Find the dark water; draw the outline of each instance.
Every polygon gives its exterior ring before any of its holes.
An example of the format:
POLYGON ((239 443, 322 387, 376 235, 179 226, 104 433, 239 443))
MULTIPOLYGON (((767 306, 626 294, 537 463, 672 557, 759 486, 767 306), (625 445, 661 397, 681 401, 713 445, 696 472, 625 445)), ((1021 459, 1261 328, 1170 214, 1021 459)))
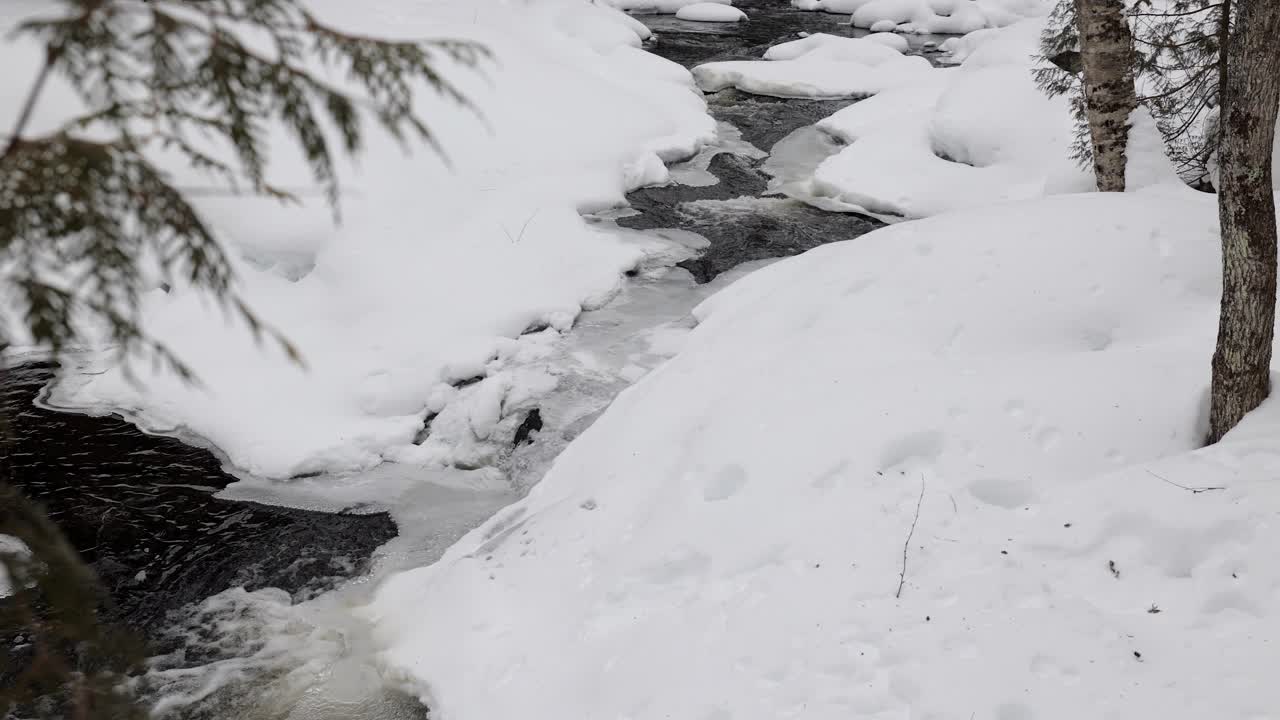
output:
POLYGON ((298 596, 310 596, 359 571, 374 549, 394 536, 397 529, 386 514, 347 515, 312 512, 216 499, 213 494, 234 480, 211 453, 171 438, 148 435, 116 416, 97 417, 57 412, 37 407, 33 402, 54 371, 49 365, 26 365, 7 370, 0 388, 0 409, 9 424, 9 459, 16 484, 41 503, 99 577, 111 599, 107 618, 154 639, 178 609, 235 586, 280 588, 298 596))
MULTIPOLYGON (((703 188, 679 185, 640 189, 628 195, 628 201, 639 214, 617 220, 619 225, 634 229, 679 228, 697 233, 710 240, 710 246, 700 257, 680 263, 702 283, 743 262, 796 255, 826 243, 858 237, 885 224, 875 218, 855 213, 836 213, 817 209, 802 202, 767 192, 771 176, 762 169, 766 159, 723 153, 713 158, 708 169, 720 182, 703 188), (740 202, 762 197, 766 201, 740 202)), ((799 11, 780 0, 738 0, 734 4, 748 14, 749 21, 734 23, 700 23, 681 21, 671 16, 639 16, 655 33, 648 46, 652 52, 690 68, 710 61, 759 60, 770 46, 800 37, 801 32, 854 36, 866 33, 848 25, 848 16, 799 11)), ((752 95, 731 89, 706 96, 711 116, 738 129, 746 142, 769 153, 779 141, 851 104, 853 100, 784 99, 752 95)))

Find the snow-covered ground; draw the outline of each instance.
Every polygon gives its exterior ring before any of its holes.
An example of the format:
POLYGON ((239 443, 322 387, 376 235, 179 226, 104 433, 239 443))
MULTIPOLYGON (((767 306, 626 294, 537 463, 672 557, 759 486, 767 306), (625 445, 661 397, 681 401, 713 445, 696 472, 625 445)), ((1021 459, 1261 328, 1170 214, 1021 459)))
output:
POLYGON ((558 461, 534 492, 455 545, 438 564, 390 578, 369 608, 388 670, 447 720, 505 717, 890 718, 1256 718, 1274 711, 1280 692, 1266 669, 1274 665, 1280 571, 1270 555, 1280 538, 1279 411, 1270 403, 1219 446, 1198 450, 1217 306, 1218 270, 1214 198, 1166 186, 1124 195, 1081 194, 980 209, 899 225, 777 263, 711 298, 696 311, 700 323, 674 359, 627 391, 558 461))
MULTIPOLYGON (((448 167, 425 148, 410 154, 383 137, 347 173, 342 225, 334 227, 323 207, 283 208, 238 198, 201 205, 239 256, 243 295, 253 308, 297 345, 307 365, 304 370, 249 340, 249 334, 183 288, 150 292, 145 301, 145 326, 194 368, 203 386, 194 388, 141 362, 132 368, 142 383, 131 383, 108 350, 61 380, 53 402, 93 410, 124 410, 149 429, 195 433, 220 448, 233 465, 256 475, 279 478, 321 470, 362 469, 390 458, 419 463, 439 457, 415 443, 428 415, 443 414, 458 396, 449 383, 486 375, 486 366, 542 341, 514 339, 531 328, 567 329, 582 308, 600 306, 616 291, 623 273, 640 264, 651 251, 585 225, 579 212, 622 204, 625 190, 667 179, 664 163, 690 155, 714 137, 714 125, 686 70, 638 48, 648 29, 621 12, 582 0, 384 2, 374 7, 326 0, 315 4, 324 17, 341 26, 384 36, 468 38, 484 43, 496 58, 479 74, 458 68, 445 70, 481 112, 479 118, 439 98, 423 97, 422 110, 450 159, 448 167)), ((455 408, 481 440, 507 417, 501 410, 527 390, 491 382, 486 393, 468 393, 478 407, 455 408)), ((284 155, 274 159, 278 185, 304 181, 306 164, 284 155)), ((50 101, 41 106, 46 118, 66 109, 50 101)), ((3 83, 7 98, 25 89, 24 83, 3 83)), ((14 59, 14 77, 24 77, 19 59, 14 59)))

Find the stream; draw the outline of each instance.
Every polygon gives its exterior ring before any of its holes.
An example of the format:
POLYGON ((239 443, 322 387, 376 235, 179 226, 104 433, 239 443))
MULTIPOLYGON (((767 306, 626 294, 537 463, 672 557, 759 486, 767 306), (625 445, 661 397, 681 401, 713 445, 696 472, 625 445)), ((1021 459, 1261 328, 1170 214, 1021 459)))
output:
MULTIPOLYGON (((657 236, 670 250, 636 271, 609 305, 582 315, 541 364, 558 381, 536 410, 536 421, 503 456, 500 469, 510 483, 497 488, 475 482, 475 470, 407 468, 390 464, 360 474, 271 483, 230 475, 215 450, 200 448, 196 440, 145 435, 123 419, 56 412, 42 404, 42 390, 56 369, 44 363, 25 363, 7 371, 0 399, 14 433, 11 455, 17 482, 42 503, 99 576, 113 601, 107 616, 146 638, 154 657, 136 689, 162 718, 335 719, 425 718, 425 707, 380 681, 367 628, 352 610, 364 604, 382 576, 435 561, 457 539, 538 482, 559 452, 605 410, 616 394, 673 355, 693 325, 690 310, 725 284, 773 260, 872 231, 884 223, 865 215, 823 211, 786 196, 786 184, 804 177, 841 146, 811 127, 852 100, 785 100, 729 90, 706 96, 721 131, 718 144, 671 168, 674 185, 639 189, 627 196, 632 208, 587 218, 590 222, 652 247, 657 236)), ((758 59, 767 47, 807 32, 855 35, 847 17, 798 11, 777 0, 737 0, 751 20, 730 25, 686 22, 667 16, 639 16, 656 33, 647 49, 688 67, 712 60, 758 59)), ((27 649, 17 642, 9 650, 19 660, 27 649)), ((910 38, 916 50, 930 38, 910 38)))

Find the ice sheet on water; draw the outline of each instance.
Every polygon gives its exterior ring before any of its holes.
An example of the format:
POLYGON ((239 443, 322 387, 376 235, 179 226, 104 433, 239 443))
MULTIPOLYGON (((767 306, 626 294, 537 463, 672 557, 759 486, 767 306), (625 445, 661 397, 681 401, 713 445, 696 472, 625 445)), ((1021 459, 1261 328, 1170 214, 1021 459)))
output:
POLYGON ((719 179, 707 170, 714 155, 722 153, 729 153, 749 158, 763 158, 769 154, 743 139, 740 130, 729 122, 718 121, 716 141, 706 146, 696 155, 688 160, 671 165, 668 169, 672 180, 680 184, 698 187, 710 186, 718 183, 719 179))
POLYGON ((769 156, 761 166, 761 170, 771 176, 768 190, 786 193, 786 187, 808 180, 816 169, 823 161, 841 150, 844 144, 829 134, 820 130, 814 124, 797 129, 780 140, 773 147, 769 156))

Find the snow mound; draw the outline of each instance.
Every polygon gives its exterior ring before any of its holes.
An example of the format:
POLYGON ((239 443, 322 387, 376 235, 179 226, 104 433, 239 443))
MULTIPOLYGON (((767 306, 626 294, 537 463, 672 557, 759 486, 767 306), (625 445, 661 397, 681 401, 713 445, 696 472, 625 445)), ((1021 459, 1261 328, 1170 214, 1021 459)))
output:
POLYGON ((865 36, 861 39, 871 42, 881 44, 896 50, 901 53, 906 53, 909 49, 909 44, 907 40, 901 36, 890 32, 875 32, 865 36))
POLYGON ((792 0, 792 4, 802 10, 816 10, 830 13, 851 14, 851 22, 856 27, 924 34, 966 34, 983 28, 1002 27, 1028 18, 1046 15, 1053 8, 1050 0, 792 0))
MULTIPOLYGON (((915 218, 961 208, 1093 189, 1092 174, 1069 157, 1074 124, 1066 98, 1047 98, 1036 86, 1030 69, 1043 21, 1031 20, 999 30, 972 51, 960 68, 931 68, 916 79, 844 109, 817 124, 819 128, 849 145, 816 168, 807 195, 884 214, 915 218)), ((1150 162, 1159 163, 1164 155, 1157 155, 1150 162)))
POLYGON ((603 0, 603 3, 619 10, 637 14, 674 14, 687 7, 695 5, 717 4, 722 5, 732 5, 732 0, 603 0))
POLYGON ((914 56, 905 56, 897 49, 879 40, 842 37, 819 33, 801 39, 779 44, 768 49, 762 61, 728 61, 707 63, 694 68, 693 75, 699 87, 706 92, 714 92, 731 87, 750 93, 782 97, 825 98, 861 97, 874 95, 887 89, 915 82, 928 75, 932 69, 926 59, 914 56))
POLYGON ((707 300, 680 354, 623 394, 562 456, 534 492, 456 544, 438 564, 392 577, 367 609, 390 676, 418 693, 445 720, 508 718, 956 718, 1265 718, 1280 702, 1280 686, 1272 680, 1280 545, 1280 408, 1273 399, 1219 446, 1198 450, 1219 296, 1216 209, 1212 199, 1174 186, 1135 193, 1066 195, 901 224, 776 263, 707 300))
MULTIPOLYGON (((484 392, 453 393, 451 384, 488 379, 521 353, 539 352, 540 340, 520 334, 543 328, 567 329, 581 309, 602 304, 616 289, 622 276, 654 250, 588 226, 579 213, 623 204, 626 190, 668 179, 664 162, 692 156, 716 131, 687 70, 638 48, 647 31, 625 13, 584 0, 533 0, 514 4, 499 0, 396 0, 369 5, 327 0, 313 3, 318 14, 353 32, 392 37, 431 35, 479 41, 496 56, 484 75, 441 66, 483 114, 482 120, 427 92, 420 109, 448 156, 451 168, 423 149, 415 155, 373 132, 366 153, 346 174, 342 225, 333 227, 328 212, 315 202, 288 208, 241 198, 207 200, 200 207, 238 257, 241 290, 251 307, 297 346, 307 366, 295 366, 182 287, 154 290, 144 298, 144 326, 193 367, 204 386, 190 387, 142 362, 131 368, 142 383, 130 383, 108 348, 88 359, 82 373, 63 376, 52 401, 95 411, 123 411, 150 429, 192 432, 219 447, 236 467, 270 478, 365 468, 389 458, 421 458, 419 435, 427 418, 461 402, 446 418, 468 417, 475 437, 500 434, 530 393, 546 387, 541 377, 495 379, 484 392)), ((283 140, 269 175, 285 187, 307 184, 306 163, 285 153, 283 140)), ((35 49, 13 45, 4 54, 15 79, 32 76, 21 71, 19 51, 35 49)), ((3 82, 5 97, 26 91, 3 82)))
POLYGON ((676 13, 676 18, 684 20, 706 22, 737 22, 747 20, 747 15, 742 11, 729 5, 710 2, 701 2, 680 8, 676 13))
POLYGON ((972 32, 959 37, 953 37, 947 39, 938 47, 945 55, 947 61, 954 64, 961 64, 982 45, 1000 35, 999 31, 995 29, 984 29, 972 32))

